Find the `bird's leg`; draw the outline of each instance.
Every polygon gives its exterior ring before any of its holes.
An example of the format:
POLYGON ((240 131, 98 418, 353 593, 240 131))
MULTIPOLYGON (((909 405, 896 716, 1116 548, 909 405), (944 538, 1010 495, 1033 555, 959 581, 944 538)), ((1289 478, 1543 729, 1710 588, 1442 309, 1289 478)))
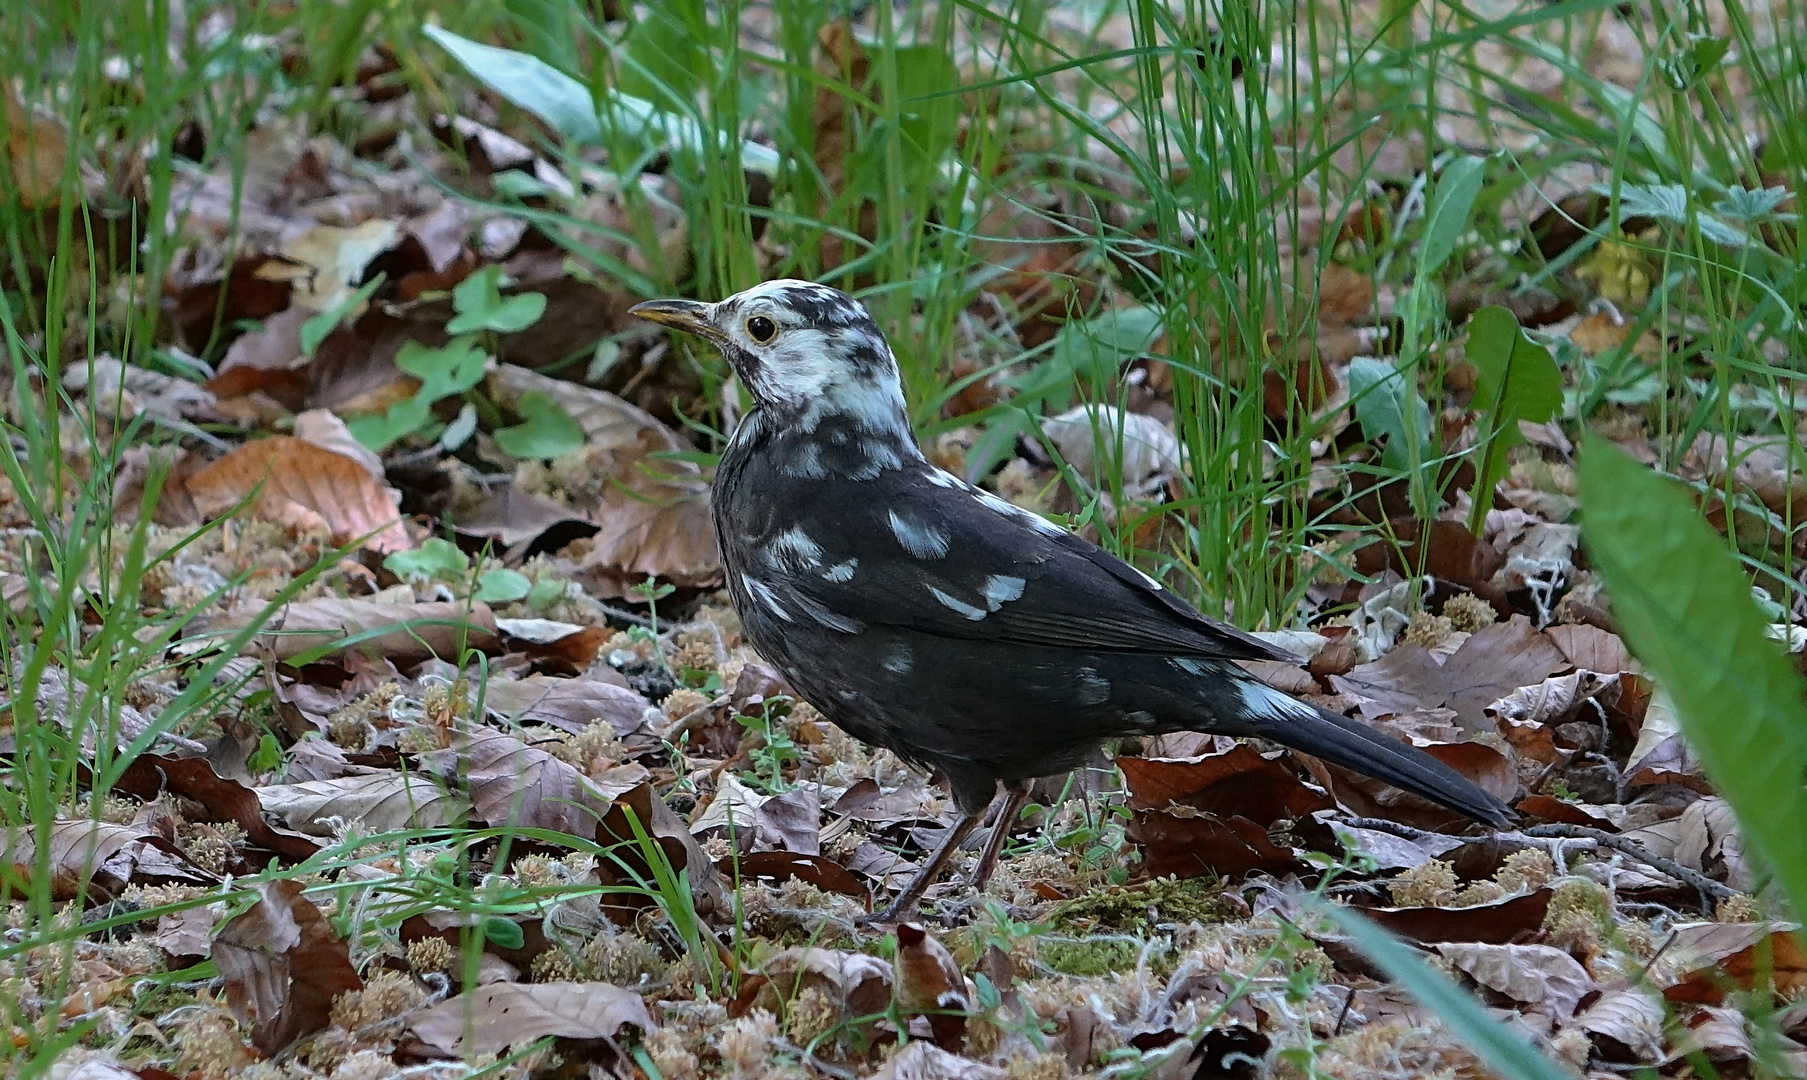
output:
POLYGON ((1023 780, 1004 785, 1002 796, 993 803, 992 829, 971 877, 971 885, 977 892, 984 890, 994 870, 1004 844, 1010 835, 1011 829, 1028 797, 1031 785, 1031 781, 1023 780))
POLYGON ((945 839, 902 892, 881 912, 856 919, 859 924, 895 922, 912 915, 928 889, 936 880, 950 858, 980 821, 981 813, 965 814, 949 831, 945 839))

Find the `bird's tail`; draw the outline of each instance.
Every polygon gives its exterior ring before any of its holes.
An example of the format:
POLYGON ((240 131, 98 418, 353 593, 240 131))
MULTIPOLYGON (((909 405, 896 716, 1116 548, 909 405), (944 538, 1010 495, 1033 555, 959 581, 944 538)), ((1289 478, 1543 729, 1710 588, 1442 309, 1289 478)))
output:
POLYGON ((1498 799, 1423 751, 1377 732, 1356 721, 1297 700, 1252 678, 1236 680, 1245 708, 1242 718, 1250 733, 1386 782, 1486 823, 1499 827, 1510 821, 1510 809, 1498 799))

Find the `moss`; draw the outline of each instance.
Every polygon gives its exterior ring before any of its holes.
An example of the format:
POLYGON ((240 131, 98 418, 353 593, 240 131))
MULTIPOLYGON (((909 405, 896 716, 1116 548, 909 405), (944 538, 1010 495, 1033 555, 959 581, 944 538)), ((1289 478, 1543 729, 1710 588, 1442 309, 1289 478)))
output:
POLYGON ((1090 893, 1061 903, 1054 908, 1050 920, 1054 929, 1066 932, 1085 932, 1116 931, 1130 933, 1145 933, 1164 923, 1209 923, 1222 921, 1227 913, 1215 881, 1211 879, 1166 877, 1131 886, 1115 887, 1090 893))
POLYGON ((1036 952, 1041 963, 1054 972, 1074 976, 1099 976, 1135 969, 1141 950, 1140 943, 1121 937, 1093 937, 1077 939, 1045 939, 1038 942, 1036 952))

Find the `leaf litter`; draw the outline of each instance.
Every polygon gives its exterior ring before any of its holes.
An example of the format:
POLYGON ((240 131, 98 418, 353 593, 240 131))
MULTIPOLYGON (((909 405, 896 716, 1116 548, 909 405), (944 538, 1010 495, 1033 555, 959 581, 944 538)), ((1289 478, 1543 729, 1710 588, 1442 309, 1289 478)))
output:
MULTIPOLYGON (((1339 530, 1305 568, 1300 628, 1269 636, 1310 662, 1260 671, 1276 685, 1413 742, 1516 806, 1526 826, 1491 836, 1374 782, 1277 748, 1171 735, 1038 790, 987 895, 946 881, 930 894, 936 923, 860 928, 953 819, 937 788, 823 721, 751 652, 726 601, 707 511, 709 389, 671 346, 626 323, 638 276, 691 261, 683 190, 652 173, 632 192, 539 154, 540 132, 486 105, 419 130, 414 164, 360 165, 357 148, 273 119, 249 132, 242 185, 223 166, 181 173, 171 209, 187 248, 163 283, 170 346, 213 365, 204 384, 112 360, 64 380, 76 408, 116 429, 145 416, 181 439, 136 467, 169 470, 156 507, 120 495, 121 523, 152 513, 146 610, 194 609, 161 677, 191 679, 222 634, 256 625, 232 708, 259 710, 256 751, 232 756, 227 716, 187 716, 131 761, 104 799, 7 834, 1 864, 21 884, 46 871, 65 927, 89 921, 63 974, 65 1018, 96 1023, 78 1075, 366 1076, 461 1059, 534 1075, 579 1062, 610 1075, 1063 1077, 1133 1060, 1159 1076, 1231 1076, 1279 1048, 1312 1046, 1325 1075, 1411 1075, 1475 1067, 1446 1031, 1341 940, 1303 921, 1300 896, 1320 888, 1419 944, 1554 1055, 1598 1075, 1633 1064, 1685 1076, 1689 1052, 1728 1067, 1807 1060, 1806 972, 1795 936, 1764 907, 1730 812, 1701 776, 1664 695, 1629 658, 1575 545, 1571 425, 1551 417, 1451 404, 1434 437, 1446 451, 1471 447, 1492 421, 1500 497, 1477 509, 1464 488, 1424 521, 1400 488, 1344 467, 1399 454, 1410 429, 1349 394, 1378 370, 1376 315, 1402 302, 1390 286, 1337 261, 1324 265, 1311 344, 1290 377, 1264 372, 1264 413, 1325 422, 1315 513, 1339 530), (534 199, 571 201, 573 232, 601 236, 622 277, 577 271, 557 230, 495 195, 536 185, 534 199), (210 962, 180 1000, 137 1036, 121 987, 210 962), (623 238, 650 192, 656 255, 623 238), (267 613, 284 585, 324 558, 330 569, 267 613), (1768 1029, 1728 1001, 1770 1005, 1768 1029)), ((1191 459, 1173 430, 1173 376, 1151 340, 1120 340, 1102 409, 1045 399, 1021 363, 950 399, 935 451, 1029 509, 1079 508, 1036 438, 986 441, 999 402, 1049 406, 1038 430, 1082 479, 1121 475, 1122 495, 1080 526, 1095 533, 1176 499, 1191 459)), ((1077 356, 1074 312, 1104 312, 1118 330, 1148 310, 1087 257, 1094 218, 1130 231, 1108 176, 1086 200, 1027 190, 979 228, 998 275, 969 313, 955 377, 984 373, 999 343, 1077 356)), ((1678 470, 1787 519, 1800 506, 1798 473, 1769 441, 1699 436, 1678 470)), ((51 197, 68 135, 6 87, 8 152, 27 207, 51 197)), ((813 104, 824 203, 870 163, 849 155, 870 110, 823 89, 813 104)), ((1622 320, 1513 311, 1594 356, 1629 340, 1622 320)), ((1521 356, 1450 366, 1446 400, 1501 393, 1521 356)), ((173 693, 141 680, 110 717, 124 745, 152 726, 173 693)), ((850 25, 835 23, 819 42, 821 68, 864 83, 871 62, 850 25)), ((1387 213, 1336 220, 1315 207, 1296 245, 1372 241, 1387 213)), ((1622 308, 1649 286, 1595 261, 1573 275, 1622 308)), ((95 707, 64 680, 39 708, 73 731, 95 707)), ((51 986, 49 954, 15 960, 15 976, 51 986)), ((43 570, 31 551, 7 548, 8 580, 43 570)), ((852 232, 871 240, 877 217, 862 203, 852 232)), ((1654 456, 1641 425, 1627 420, 1623 440, 1654 456)), ((25 521, 8 483, 8 525, 25 521)))

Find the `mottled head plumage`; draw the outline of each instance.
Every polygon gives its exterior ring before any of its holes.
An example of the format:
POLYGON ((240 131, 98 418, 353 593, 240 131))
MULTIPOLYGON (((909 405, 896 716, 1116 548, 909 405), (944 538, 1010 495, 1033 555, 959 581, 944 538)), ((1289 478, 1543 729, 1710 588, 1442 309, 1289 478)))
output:
POLYGON ((915 452, 894 356, 877 326, 860 302, 840 290, 802 280, 782 279, 761 284, 712 304, 684 301, 654 301, 636 306, 634 314, 702 336, 719 347, 767 418, 768 429, 813 432, 825 425, 855 428, 862 438, 906 443, 915 452))

